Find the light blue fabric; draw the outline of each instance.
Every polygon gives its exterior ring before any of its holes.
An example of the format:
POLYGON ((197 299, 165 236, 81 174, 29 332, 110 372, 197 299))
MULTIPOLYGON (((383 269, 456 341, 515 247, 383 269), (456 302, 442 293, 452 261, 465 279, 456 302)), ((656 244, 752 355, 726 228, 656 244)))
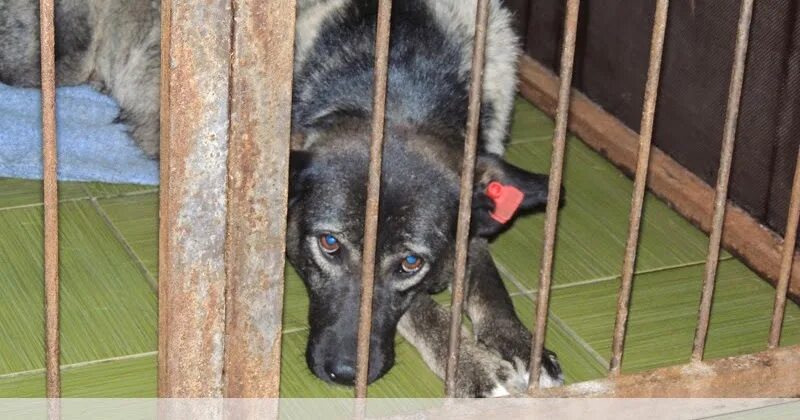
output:
MULTIPOLYGON (((99 181, 113 183, 158 184, 159 167, 158 162, 147 158, 134 142, 123 125, 115 122, 120 110, 114 100, 86 86, 58 88, 57 96, 58 179, 73 181, 99 181)), ((42 179, 41 147, 41 108, 39 89, 19 88, 0 84, 0 177, 42 179)))

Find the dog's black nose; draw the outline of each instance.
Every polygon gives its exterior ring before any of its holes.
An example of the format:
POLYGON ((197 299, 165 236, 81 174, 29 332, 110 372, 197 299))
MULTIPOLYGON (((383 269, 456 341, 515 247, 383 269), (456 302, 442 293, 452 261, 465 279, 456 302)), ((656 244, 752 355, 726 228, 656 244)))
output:
POLYGON ((354 364, 348 361, 338 360, 339 361, 329 362, 325 367, 326 373, 333 382, 344 385, 353 385, 355 378, 355 369, 354 364))

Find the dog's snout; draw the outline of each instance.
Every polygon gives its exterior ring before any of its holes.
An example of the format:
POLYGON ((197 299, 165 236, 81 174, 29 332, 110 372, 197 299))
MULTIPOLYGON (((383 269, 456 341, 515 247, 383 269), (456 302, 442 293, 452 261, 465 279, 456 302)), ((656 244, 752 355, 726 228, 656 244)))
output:
MULTIPOLYGON (((327 382, 348 386, 354 386, 356 377, 356 352, 355 345, 351 347, 341 345, 341 340, 331 335, 325 335, 318 338, 312 338, 307 349, 306 356, 308 366, 316 376, 327 382)), ((390 370, 394 363, 394 355, 393 340, 371 342, 367 383, 372 383, 381 377, 390 370)))
POLYGON ((355 363, 349 360, 345 360, 339 359, 326 363, 325 368, 325 372, 332 382, 344 385, 353 385, 355 381, 356 370, 355 369, 355 363))

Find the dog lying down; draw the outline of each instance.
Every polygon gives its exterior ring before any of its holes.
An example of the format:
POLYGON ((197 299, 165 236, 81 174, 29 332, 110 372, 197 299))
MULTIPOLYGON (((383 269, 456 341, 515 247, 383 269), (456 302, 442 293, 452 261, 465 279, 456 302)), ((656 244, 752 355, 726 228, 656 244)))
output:
MULTIPOLYGON (((446 361, 449 313, 429 296, 447 289, 453 276, 454 245, 474 24, 475 0, 397 0, 392 11, 390 61, 375 290, 368 378, 371 383, 386 374, 395 362, 394 338, 397 331, 416 347, 432 371, 443 377, 446 361)), ((310 298, 310 335, 305 356, 310 370, 322 380, 351 386, 354 382, 361 257, 371 115, 376 0, 298 0, 290 196, 287 256, 306 284, 310 298)), ((523 391, 527 386, 531 335, 518 318, 488 250, 488 242, 506 227, 491 216, 497 209, 485 190, 494 181, 524 193, 516 213, 541 209, 547 198, 547 177, 519 169, 502 160, 515 93, 518 41, 512 29, 510 12, 497 0, 492 0, 468 264, 468 279, 465 309, 474 329, 462 341, 457 386, 457 396, 496 396, 523 391)), ((150 157, 157 158, 159 133, 159 2, 146 0, 56 0, 57 82, 62 85, 89 83, 114 97, 122 108, 120 119, 128 124, 133 138, 150 157)), ((0 82, 33 87, 39 84, 38 0, 0 0, 0 82)), ((555 355, 549 351, 543 356, 541 384, 554 387, 564 381, 555 355)))

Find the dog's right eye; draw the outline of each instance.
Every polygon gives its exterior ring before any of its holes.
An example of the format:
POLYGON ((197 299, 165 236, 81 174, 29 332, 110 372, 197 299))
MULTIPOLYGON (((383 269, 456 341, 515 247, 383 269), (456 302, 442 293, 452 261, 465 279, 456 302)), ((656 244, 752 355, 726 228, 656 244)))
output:
POLYGON ((326 254, 333 255, 337 253, 341 248, 339 240, 334 236, 330 234, 324 234, 319 236, 319 244, 321 248, 326 254))

